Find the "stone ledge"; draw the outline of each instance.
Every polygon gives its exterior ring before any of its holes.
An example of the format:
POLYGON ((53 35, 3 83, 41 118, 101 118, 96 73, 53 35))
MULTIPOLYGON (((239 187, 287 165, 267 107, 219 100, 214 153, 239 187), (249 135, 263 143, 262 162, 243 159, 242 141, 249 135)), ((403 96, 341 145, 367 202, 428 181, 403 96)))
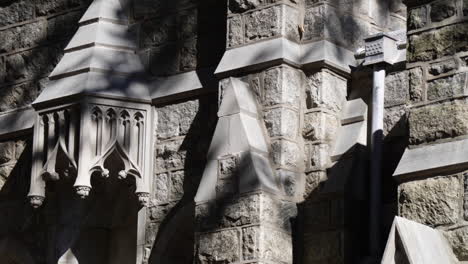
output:
POLYGON ((414 176, 422 176, 429 173, 433 174, 445 170, 451 170, 464 168, 468 167, 468 139, 455 141, 426 146, 413 149, 406 149, 395 171, 393 176, 399 178, 414 176))
POLYGON ((0 113, 0 138, 13 133, 17 133, 21 131, 31 129, 34 125, 36 114, 32 108, 29 107, 27 108, 4 113, 0 113))
POLYGON ((290 41, 284 38, 277 38, 259 42, 253 44, 232 49, 226 51, 217 68, 215 74, 225 76, 232 72, 256 70, 263 67, 268 67, 282 63, 286 63, 296 67, 302 67, 313 66, 318 63, 328 65, 340 71, 347 73, 351 72, 350 66, 356 65, 353 52, 338 46, 328 41, 322 41, 300 44, 290 41))

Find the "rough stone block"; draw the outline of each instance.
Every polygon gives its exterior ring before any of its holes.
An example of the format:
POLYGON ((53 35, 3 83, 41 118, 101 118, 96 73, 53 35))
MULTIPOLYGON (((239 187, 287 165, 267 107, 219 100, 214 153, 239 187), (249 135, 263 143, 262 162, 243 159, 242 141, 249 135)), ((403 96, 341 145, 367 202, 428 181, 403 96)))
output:
POLYGON ((464 16, 468 16, 468 0, 463 0, 463 14, 464 16))
POLYGON ((321 183, 327 180, 327 175, 325 171, 314 171, 306 174, 306 183, 304 195, 304 200, 308 200, 313 197, 309 197, 315 192, 318 191, 321 183))
POLYGON ((19 85, 11 86, 7 86, 0 89, 0 111, 4 111, 16 108, 25 106, 29 104, 34 101, 34 100, 38 95, 38 89, 37 84, 28 82, 27 83, 23 83, 19 85))
POLYGON ((0 182, 2 178, 6 183, 6 178, 7 180, 10 176, 15 166, 15 164, 7 164, 5 165, 1 165, 0 168, 0 182))
POLYGON ((51 62, 52 58, 50 56, 50 49, 49 50, 45 49, 37 49, 33 51, 29 51, 11 55, 6 58, 6 81, 17 81, 23 79, 31 79, 48 74, 54 66, 54 62, 51 62))
POLYGON ((160 46, 168 42, 174 42, 177 38, 176 22, 174 17, 170 16, 167 16, 162 19, 158 19, 146 20, 142 22, 140 32, 140 42, 142 47, 156 46, 160 46))
POLYGON ((167 44, 169 45, 164 45, 158 48, 151 49, 149 57, 149 68, 151 73, 158 76, 164 76, 177 73, 179 68, 179 50, 175 44, 167 44))
POLYGON ((243 29, 242 17, 239 15, 237 16, 229 17, 228 20, 228 36, 227 43, 228 47, 234 47, 243 44, 244 40, 243 41, 244 36, 243 29))
POLYGON ((299 118, 297 112, 293 110, 286 108, 275 108, 273 109, 264 110, 264 119, 266 127, 270 137, 274 137, 281 136, 286 137, 290 139, 295 139, 298 132, 299 118))
POLYGON ((15 142, 11 141, 6 141, 8 142, 1 142, 0 145, 0 164, 8 162, 14 159, 15 157, 15 142))
POLYGON ((154 181, 154 186, 155 202, 156 204, 163 203, 167 203, 168 199, 169 190, 168 183, 168 174, 166 173, 156 174, 154 181))
POLYGON ((30 1, 20 0, 22 1, 9 1, 5 4, 2 3, 0 6, 0 26, 4 26, 8 25, 31 19, 34 17, 34 5, 32 5, 30 1))
POLYGON ((297 216, 297 208, 295 203, 288 201, 282 201, 277 199, 276 197, 265 194, 260 196, 260 217, 261 223, 278 228, 288 233, 292 232, 292 227, 291 220, 297 216))
POLYGON ((408 15, 408 27, 410 30, 415 29, 421 28, 427 25, 427 8, 426 6, 422 6, 420 7, 414 8, 409 10, 408 15))
POLYGON ((184 40, 197 37, 198 23, 198 14, 197 9, 193 9, 186 11, 186 13, 181 16, 179 20, 179 30, 178 28, 179 35, 179 39, 184 40))
POLYGON ((457 222, 460 214, 461 186, 458 176, 450 176, 448 177, 438 177, 408 182, 400 184, 399 189, 399 215, 408 219, 431 226, 444 225, 453 224, 457 222))
POLYGON ((184 194, 184 184, 185 172, 183 170, 179 171, 171 172, 170 176, 170 180, 169 197, 172 200, 178 200, 182 198, 184 194))
POLYGON ((304 36, 304 40, 317 40, 326 39, 331 41, 336 44, 354 49, 360 46, 362 46, 364 37, 370 34, 370 25, 363 20, 344 11, 346 9, 341 7, 337 9, 328 5, 319 5, 307 9, 305 13, 304 25, 305 31, 304 36))
POLYGON ((423 71, 420 66, 409 70, 409 81, 410 97, 411 101, 416 102, 422 101, 424 99, 425 89, 424 85, 425 85, 423 74, 423 71))
POLYGON ((392 106, 406 103, 409 98, 409 79, 408 81, 409 76, 408 71, 403 71, 401 72, 393 73, 386 76, 385 81, 385 106, 392 106))
POLYGON ((226 178, 230 178, 235 175, 238 168, 239 162, 239 161, 237 156, 229 156, 218 161, 218 172, 219 178, 226 179, 226 178))
POLYGON ((156 165, 157 171, 162 171, 168 169, 183 168, 186 160, 186 156, 187 150, 182 148, 182 140, 177 140, 173 141, 165 142, 157 145, 156 154, 156 165))
POLYGON ((386 108, 384 112, 384 128, 383 132, 386 137, 386 135, 397 136, 404 136, 408 134, 407 109, 405 106, 396 106, 398 107, 386 108))
POLYGON ((453 76, 438 79, 428 82, 427 87, 427 100, 434 100, 448 98, 454 96, 466 94, 467 73, 460 73, 462 74, 457 74, 453 76))
POLYGON ((464 40, 468 38, 468 27, 466 23, 461 23, 443 27, 441 28, 409 36, 408 43, 408 52, 407 56, 408 62, 422 61, 426 61, 446 56, 454 55, 455 53, 468 50, 468 46, 464 40))
POLYGON ((247 42, 257 41, 263 39, 281 35, 282 31, 282 25, 281 8, 278 6, 271 7, 252 12, 244 16, 245 30, 245 36, 247 42))
POLYGON ((0 52, 7 52, 40 44, 45 41, 46 33, 46 24, 42 21, 38 21, 38 22, 27 24, 20 26, 15 27, 0 31, 0 52))
POLYGON ((324 112, 316 111, 318 112, 309 112, 304 115, 304 120, 303 137, 312 141, 322 141, 331 142, 335 137, 340 124, 338 117, 334 115, 324 112))
POLYGON ((232 197, 238 193, 239 189, 238 179, 236 178, 232 178, 230 179, 218 179, 216 183, 216 198, 219 199, 228 199, 232 197))
POLYGON ((445 138, 455 137, 468 134, 468 103, 464 100, 454 100, 454 101, 428 105, 410 110, 409 118, 410 140, 410 144, 418 144, 426 142, 430 142, 438 139, 445 138))
POLYGON ((308 170, 322 170, 327 168, 330 164, 329 150, 329 146, 326 144, 313 144, 311 145, 307 145, 306 155, 307 161, 306 165, 308 170))
POLYGON ((186 135, 192 125, 199 108, 199 100, 192 100, 184 102, 181 103, 168 105, 157 109, 158 120, 156 134, 159 139, 165 139, 178 136, 186 135))
POLYGON ((305 255, 303 260, 307 263, 342 263, 343 254, 340 246, 342 242, 342 233, 335 231, 330 231, 328 232, 316 233, 306 237, 304 243, 305 255))
POLYGON ((291 235, 271 229, 261 226, 254 226, 252 227, 247 227, 242 229, 242 255, 244 260, 258 260, 270 261, 274 263, 292 263, 292 240, 291 235))
POLYGON ((456 13, 456 4, 454 0, 441 0, 435 2, 431 4, 431 10, 430 15, 432 22, 439 22, 455 15, 456 13))
POLYGON ((221 222, 221 226, 226 227, 238 226, 250 224, 254 224, 259 223, 261 218, 260 211, 260 195, 250 195, 248 196, 243 196, 236 200, 227 204, 224 206, 225 210, 224 210, 221 222))
POLYGON ((183 43, 180 49, 180 62, 179 69, 182 71, 192 70, 196 68, 197 64, 197 39, 190 39, 192 40, 188 40, 183 43))
POLYGON ((429 73, 434 76, 437 76, 444 73, 447 73, 456 69, 457 67, 455 60, 451 59, 449 60, 448 60, 431 64, 428 70, 429 73))
POLYGON ((451 245, 453 250, 459 261, 468 261, 468 247, 467 249, 468 241, 468 227, 462 227, 449 232, 445 234, 451 245))
POLYGON ((48 15, 51 14, 66 10, 68 6, 67 0, 37 0, 36 2, 35 0, 36 6, 36 14, 40 16, 48 15))
POLYGON ((236 230, 224 230, 217 232, 200 234, 197 253, 198 251, 197 257, 198 263, 202 264, 223 263, 232 263, 236 262, 240 260, 239 251, 240 253, 240 233, 236 230))
POLYGON ((309 76, 308 79, 308 84, 306 87, 306 104, 308 109, 319 107, 328 109, 337 112, 341 110, 346 100, 347 90, 347 81, 331 72, 326 70, 322 70, 309 76))
POLYGON ((71 12, 60 15, 52 18, 48 20, 47 27, 47 37, 49 40, 67 38, 67 36, 72 35, 76 30, 78 26, 77 24, 81 16, 82 16, 82 12, 78 11, 76 12, 71 12))
POLYGON ((295 168, 301 166, 301 151, 297 143, 285 140, 277 140, 272 143, 272 153, 273 161, 276 166, 285 167, 290 167, 295 168))
POLYGON ((264 87, 265 97, 264 104, 268 106, 279 104, 287 104, 295 108, 298 108, 300 102, 299 97, 301 89, 301 76, 300 72, 294 69, 287 66, 283 66, 281 67, 273 68, 266 71, 264 79, 264 87))
POLYGON ((235 13, 244 12, 244 11, 256 8, 263 4, 264 4, 268 1, 262 0, 229 0, 229 11, 235 13))

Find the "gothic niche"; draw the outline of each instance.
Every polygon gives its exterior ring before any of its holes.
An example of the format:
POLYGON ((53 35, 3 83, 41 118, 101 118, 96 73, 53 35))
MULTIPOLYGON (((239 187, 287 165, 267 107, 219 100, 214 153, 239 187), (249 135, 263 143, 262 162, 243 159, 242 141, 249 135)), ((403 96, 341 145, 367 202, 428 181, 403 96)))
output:
POLYGON ((75 179, 73 186, 77 195, 83 199, 89 196, 91 189, 91 177, 95 174, 107 179, 110 175, 110 171, 116 171, 118 179, 123 180, 131 177, 135 184, 137 197, 141 206, 146 206, 149 198, 148 170, 150 165, 146 153, 150 153, 150 135, 147 125, 150 111, 144 107, 140 109, 134 108, 122 108, 110 105, 86 103, 81 105, 75 105, 49 111, 39 112, 35 127, 34 157, 29 198, 33 207, 37 208, 41 206, 45 198, 45 187, 47 182, 65 179, 75 179))

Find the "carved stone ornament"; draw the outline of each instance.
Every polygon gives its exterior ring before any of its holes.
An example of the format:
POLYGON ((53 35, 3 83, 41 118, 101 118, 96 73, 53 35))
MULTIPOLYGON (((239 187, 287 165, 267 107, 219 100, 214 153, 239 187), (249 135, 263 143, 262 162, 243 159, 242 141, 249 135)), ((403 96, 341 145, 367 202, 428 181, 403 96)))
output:
POLYGON ((143 206, 148 203, 149 191, 148 176, 150 145, 150 131, 148 125, 151 112, 150 106, 134 104, 132 108, 124 108, 111 105, 118 103, 105 99, 92 99, 84 103, 72 105, 48 111, 40 112, 35 126, 34 159, 31 189, 29 196, 34 207, 39 207, 44 199, 45 195, 45 186, 48 181, 57 181, 63 179, 73 179, 76 193, 80 198, 87 198, 92 190, 91 177, 95 176, 110 177, 112 171, 118 179, 124 180, 131 176, 135 181, 137 198, 143 206))
POLYGON ((152 108, 148 85, 144 76, 144 68, 137 54, 136 34, 129 24, 128 12, 124 8, 119 0, 94 0, 79 22, 79 28, 64 50, 64 56, 49 76, 50 82, 32 104, 37 114, 37 118, 34 128, 33 166, 29 196, 33 207, 40 207, 46 195, 46 183, 54 181, 72 181, 76 193, 81 199, 93 194, 92 177, 115 177, 124 181, 130 181, 135 187, 136 197, 142 206, 148 203, 150 189, 148 177, 151 173, 150 159, 152 142, 151 133, 152 108))

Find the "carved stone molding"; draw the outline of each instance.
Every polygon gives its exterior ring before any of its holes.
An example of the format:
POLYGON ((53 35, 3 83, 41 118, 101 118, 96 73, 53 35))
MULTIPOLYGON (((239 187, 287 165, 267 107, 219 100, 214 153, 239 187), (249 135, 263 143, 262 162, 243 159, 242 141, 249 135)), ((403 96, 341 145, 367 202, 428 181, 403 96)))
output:
POLYGON ((91 176, 98 175, 107 178, 111 169, 118 171, 116 177, 123 180, 130 176, 134 178, 136 187, 136 193, 142 205, 146 205, 149 194, 148 173, 149 165, 148 157, 150 152, 150 123, 151 109, 149 105, 141 105, 135 104, 125 108, 118 106, 119 102, 106 99, 88 99, 87 101, 40 112, 37 119, 35 129, 34 158, 31 189, 29 195, 31 203, 34 207, 40 206, 45 197, 45 186, 48 181, 56 181, 66 178, 73 179, 75 191, 79 197, 86 198, 92 189, 91 182, 91 176))

